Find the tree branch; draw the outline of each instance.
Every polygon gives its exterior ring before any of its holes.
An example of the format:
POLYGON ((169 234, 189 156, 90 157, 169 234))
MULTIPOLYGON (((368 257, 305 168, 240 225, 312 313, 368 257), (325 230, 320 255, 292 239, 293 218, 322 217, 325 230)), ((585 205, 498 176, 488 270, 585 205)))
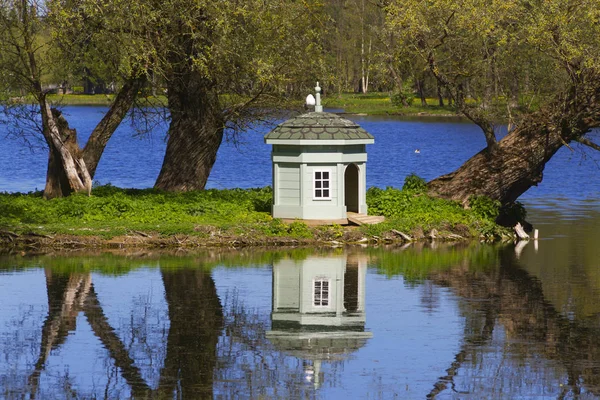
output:
POLYGON ((494 129, 493 123, 485 116, 483 111, 474 107, 470 107, 464 100, 464 95, 461 83, 455 85, 443 74, 439 70, 434 55, 433 50, 431 50, 428 55, 427 60, 430 71, 442 87, 445 87, 454 101, 458 110, 466 117, 482 129, 485 137, 488 149, 492 152, 498 149, 498 144, 494 129))
POLYGON ((574 139, 574 140, 591 148, 595 150, 600 151, 600 145, 597 144, 593 142, 588 139, 583 137, 581 137, 574 139))

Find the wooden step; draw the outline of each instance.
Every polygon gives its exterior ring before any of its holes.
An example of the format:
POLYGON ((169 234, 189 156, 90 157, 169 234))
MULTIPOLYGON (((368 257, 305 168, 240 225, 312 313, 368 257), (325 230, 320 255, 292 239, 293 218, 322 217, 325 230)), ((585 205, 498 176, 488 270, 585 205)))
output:
POLYGON ((347 212, 347 218, 350 223, 357 225, 372 224, 377 224, 383 222, 386 218, 382 216, 377 216, 347 212))

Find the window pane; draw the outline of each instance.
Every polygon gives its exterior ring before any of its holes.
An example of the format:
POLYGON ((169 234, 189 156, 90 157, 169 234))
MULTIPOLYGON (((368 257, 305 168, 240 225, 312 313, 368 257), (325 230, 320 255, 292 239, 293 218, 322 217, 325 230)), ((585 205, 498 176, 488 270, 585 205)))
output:
POLYGON ((329 188, 329 181, 323 181, 323 188, 329 188))
POLYGON ((327 197, 331 196, 329 194, 329 190, 323 190, 323 196, 321 197, 327 197))
POLYGON ((316 172, 315 173, 315 178, 317 179, 321 179, 321 173, 322 172, 318 171, 316 172))
MULTIPOLYGON (((315 188, 321 188, 321 181, 315 181, 315 188)), ((326 185, 323 187, 327 188, 328 186, 326 185)), ((329 182, 323 182, 326 184, 329 182)))
POLYGON ((324 171, 322 172, 323 176, 323 179, 329 179, 329 173, 328 171, 324 171))
POLYGON ((322 195, 322 191, 320 190, 315 190, 315 197, 323 197, 322 195))

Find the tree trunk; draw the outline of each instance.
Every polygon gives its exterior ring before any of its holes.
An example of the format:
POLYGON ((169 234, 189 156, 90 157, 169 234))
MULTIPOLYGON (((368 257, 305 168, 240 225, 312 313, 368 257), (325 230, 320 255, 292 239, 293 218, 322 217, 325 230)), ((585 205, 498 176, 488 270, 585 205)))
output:
POLYGON ((222 142, 225 125, 217 94, 213 90, 213 84, 202 77, 190 67, 183 66, 168 81, 168 99, 171 116, 166 153, 160 173, 155 184, 155 188, 170 191, 180 191, 203 190, 205 186, 212 168, 216 160, 217 152, 222 142))
POLYGON ((475 155, 454 172, 437 178, 430 182, 428 186, 431 191, 439 196, 459 201, 467 205, 471 195, 484 195, 493 199, 498 200, 504 204, 514 201, 529 188, 541 182, 545 164, 563 144, 558 134, 547 134, 544 129, 522 129, 517 129, 500 141, 497 150, 492 152, 487 148, 475 155))
POLYGON ((122 86, 106 114, 94 129, 83 150, 83 158, 88 169, 90 176, 94 177, 97 167, 108 141, 125 117, 133 105, 138 92, 142 89, 147 80, 146 75, 128 80, 122 86))
POLYGON ((67 196, 70 192, 68 180, 65 173, 60 160, 60 155, 54 147, 50 147, 49 152, 46 182, 43 196, 47 199, 62 197, 67 196))
POLYGON ((418 93, 420 98, 422 108, 423 107, 427 107, 426 97, 425 96, 424 83, 424 79, 417 79, 416 81, 418 93))
MULTIPOLYGON (((44 129, 48 131, 45 135, 49 148, 49 157, 44 198, 48 199, 67 196, 73 192, 85 191, 90 192, 93 178, 99 161, 110 138, 122 121, 133 104, 138 92, 144 85, 147 77, 143 76, 127 81, 119 91, 109 110, 94 129, 83 151, 77 142, 77 134, 74 129, 70 129, 67 122, 57 109, 43 113, 44 129), (80 183, 73 174, 71 163, 68 159, 73 159, 75 164, 80 183), (51 119, 58 130, 58 134, 51 135, 51 119), (55 141, 51 137, 59 137, 60 141, 55 141), (64 167, 69 164, 69 171, 64 167), (61 141, 65 146, 60 145, 61 141)), ((44 98, 40 103, 43 110, 50 106, 44 98)))
POLYGON ((68 195, 72 192, 85 192, 90 193, 92 184, 91 178, 81 154, 77 140, 77 134, 75 130, 68 127, 68 124, 59 111, 51 108, 49 103, 42 97, 40 104, 42 115, 42 120, 44 135, 50 151, 48 173, 51 179, 47 179, 46 188, 44 194, 44 198, 50 198, 49 196, 59 197, 68 195))
POLYGON ((499 142, 492 151, 489 146, 471 158, 455 171, 435 179, 428 184, 430 191, 434 194, 467 204, 471 195, 484 195, 505 204, 513 202, 532 186, 536 185, 542 181, 544 167, 554 154, 564 145, 572 141, 581 141, 598 151, 600 147, 583 137, 590 129, 600 125, 600 78, 596 76, 589 76, 589 81, 574 85, 570 91, 545 108, 526 117, 520 125, 499 142))
POLYGON ((437 87, 437 89, 438 103, 440 107, 444 107, 444 100, 442 90, 442 88, 438 82, 437 87))

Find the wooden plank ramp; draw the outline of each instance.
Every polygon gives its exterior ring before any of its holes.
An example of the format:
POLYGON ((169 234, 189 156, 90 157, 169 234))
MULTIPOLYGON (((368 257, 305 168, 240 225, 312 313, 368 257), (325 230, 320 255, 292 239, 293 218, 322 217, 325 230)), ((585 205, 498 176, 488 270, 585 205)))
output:
POLYGON ((363 214, 360 214, 352 212, 347 212, 347 216, 348 222, 356 225, 373 224, 377 224, 383 222, 386 218, 382 216, 375 216, 363 214))

